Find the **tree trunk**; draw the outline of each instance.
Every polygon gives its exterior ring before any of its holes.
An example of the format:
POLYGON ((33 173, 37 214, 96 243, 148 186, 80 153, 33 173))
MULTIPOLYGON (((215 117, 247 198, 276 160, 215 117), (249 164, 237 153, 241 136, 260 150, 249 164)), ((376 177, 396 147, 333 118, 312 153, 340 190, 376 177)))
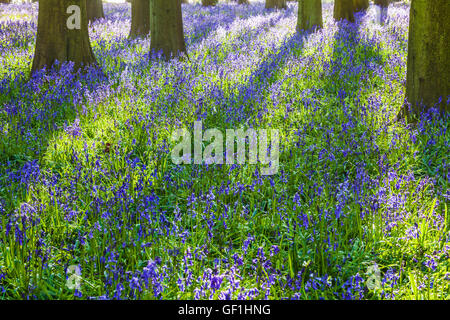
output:
POLYGON ((134 0, 132 3, 132 17, 131 28, 129 36, 130 39, 134 39, 138 37, 147 37, 150 32, 150 0, 134 0))
POLYGON ((354 13, 353 4, 353 0, 335 0, 334 7, 334 19, 338 21, 344 19, 350 21, 348 22, 353 22, 355 21, 353 11, 354 13))
POLYGON ((215 6, 218 2, 218 0, 202 0, 202 6, 215 6))
POLYGON ((8 4, 12 1, 10 0, 0 0, 0 3, 2 3, 8 4))
POLYGON ((321 0, 298 0, 298 12, 297 31, 304 30, 309 30, 313 28, 323 28, 322 9, 322 5, 321 0))
POLYGON ((87 2, 87 13, 88 21, 94 21, 101 18, 104 18, 104 14, 102 0, 86 0, 87 2))
POLYGON ((238 0, 238 4, 242 5, 243 4, 248 5, 249 4, 249 0, 238 0))
MULTIPOLYGON (((406 94, 407 100, 411 105, 412 112, 417 115, 425 108, 432 108, 442 97, 442 102, 437 105, 441 112, 449 111, 448 97, 450 92, 450 1, 446 0, 412 0, 410 18, 408 49, 406 94)), ((405 107, 406 114, 408 114, 407 108, 405 107)))
POLYGON ((380 24, 384 24, 387 18, 388 12, 389 0, 374 0, 374 2, 376 6, 376 18, 378 23, 380 24))
POLYGON ((75 68, 78 69, 84 66, 96 64, 97 63, 90 44, 86 6, 86 0, 39 0, 39 6, 38 23, 35 53, 32 68, 32 72, 40 69, 45 66, 49 67, 53 65, 56 60, 60 62, 71 61, 75 63, 75 68), (80 29, 68 29, 68 20, 73 14, 67 13, 68 7, 75 4, 80 10, 80 29))
POLYGON ((365 11, 369 8, 370 4, 369 5, 369 0, 353 0, 354 11, 357 12, 361 11, 365 11))
POLYGON ((152 0, 151 5, 151 28, 152 32, 151 41, 151 51, 162 52, 163 56, 166 60, 186 53, 186 49, 184 37, 183 24, 181 5, 181 0, 173 0, 169 1, 165 0, 152 0))
POLYGON ((286 9, 287 7, 287 5, 286 0, 266 0, 265 4, 265 8, 268 9, 276 8, 277 9, 286 9))
POLYGON ((388 7, 389 5, 389 0, 374 0, 374 4, 382 7, 388 7))

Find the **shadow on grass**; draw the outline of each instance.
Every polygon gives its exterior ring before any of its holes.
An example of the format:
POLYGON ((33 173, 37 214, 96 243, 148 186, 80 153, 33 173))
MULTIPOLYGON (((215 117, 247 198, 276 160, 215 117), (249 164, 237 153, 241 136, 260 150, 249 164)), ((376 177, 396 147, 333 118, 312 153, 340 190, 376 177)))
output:
MULTIPOLYGON (((264 57, 246 78, 245 82, 236 84, 226 92, 220 90, 214 94, 222 98, 222 104, 217 108, 223 112, 222 114, 213 114, 216 123, 226 124, 232 127, 241 124, 253 125, 249 122, 255 114, 259 116, 265 111, 260 109, 264 107, 262 103, 269 87, 278 80, 278 73, 294 49, 297 54, 301 54, 301 50, 306 34, 295 33, 283 41, 281 45, 277 44, 272 47, 269 54, 264 57)), ((201 101, 197 106, 197 114, 204 114, 205 110, 203 109, 204 101, 201 101)))
POLYGON ((105 76, 98 68, 90 68, 84 72, 73 72, 72 63, 65 63, 61 65, 55 65, 50 71, 42 70, 29 77, 23 75, 14 79, 2 80, 0 87, 1 105, 0 114, 0 200, 11 202, 21 198, 20 194, 25 193, 33 179, 39 175, 39 162, 55 133, 63 130, 74 136, 79 134, 79 124, 77 120, 79 108, 87 104, 85 94, 94 92, 104 82, 105 76))
MULTIPOLYGON (((237 5, 220 4, 208 9, 211 15, 199 15, 193 18, 191 23, 193 27, 189 29, 185 27, 186 39, 186 43, 188 46, 200 42, 220 27, 227 29, 230 26, 239 18, 245 20, 250 19, 263 13, 258 11, 253 8, 254 4, 245 7, 245 11, 237 5), (243 16, 238 16, 236 10, 237 9, 242 10, 243 16)), ((199 11, 205 8, 200 5, 200 4, 192 5, 199 11)))

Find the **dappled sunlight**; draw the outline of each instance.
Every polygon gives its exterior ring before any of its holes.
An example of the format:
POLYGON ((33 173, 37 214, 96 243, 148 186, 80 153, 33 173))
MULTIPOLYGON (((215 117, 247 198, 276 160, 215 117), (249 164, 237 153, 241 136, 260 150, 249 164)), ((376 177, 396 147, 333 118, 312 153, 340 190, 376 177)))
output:
MULTIPOLYGON (((9 5, 0 17, 0 297, 24 299, 448 299, 450 238, 448 226, 449 174, 448 142, 450 138, 448 114, 439 117, 435 109, 422 113, 415 125, 396 117, 404 104, 408 37, 409 5, 392 4, 386 25, 376 23, 374 6, 356 16, 356 24, 333 20, 333 4, 323 3, 323 29, 296 33, 297 4, 290 1, 286 10, 266 10, 263 1, 252 1, 248 8, 231 2, 204 9, 199 3, 182 5, 188 58, 166 61, 150 50, 151 36, 129 40, 131 6, 120 0, 104 2, 105 17, 89 24, 90 43, 100 67, 74 73, 72 63, 59 63, 52 68, 29 75, 35 42, 37 11, 36 4, 9 5), (172 139, 175 130, 182 129, 192 132, 195 121, 202 121, 203 130, 252 129, 277 129, 281 135, 278 174, 262 175, 261 164, 176 164, 170 154, 177 142, 172 139), (79 266, 84 280, 76 291, 65 285, 69 266, 79 266), (370 267, 379 271, 379 287, 368 286, 370 267)), ((200 152, 210 143, 202 140, 200 152)), ((273 148, 265 146, 258 156, 273 148)), ((195 140, 187 143, 195 149, 195 140)))

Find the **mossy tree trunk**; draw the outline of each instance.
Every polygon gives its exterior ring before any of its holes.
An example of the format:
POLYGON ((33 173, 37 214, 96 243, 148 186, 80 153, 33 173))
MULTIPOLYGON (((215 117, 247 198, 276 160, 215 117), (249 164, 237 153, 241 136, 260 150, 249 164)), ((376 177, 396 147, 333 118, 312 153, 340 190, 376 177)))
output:
POLYGON ((354 22, 355 20, 354 15, 353 0, 335 0, 334 7, 334 19, 338 21, 344 19, 349 21, 350 22, 354 22))
POLYGON ((248 5, 249 4, 249 0, 238 0, 238 4, 242 5, 245 4, 243 5, 248 5))
POLYGON ((104 18, 104 12, 103 7, 102 0, 86 0, 87 2, 87 13, 88 21, 94 21, 101 18, 104 18))
POLYGON ((217 4, 218 2, 218 0, 202 0, 202 6, 213 6, 217 4))
POLYGON ((265 4, 265 8, 268 9, 273 9, 271 8, 280 9, 286 9, 287 7, 287 5, 286 0, 266 0, 265 4))
MULTIPOLYGON (((434 107, 441 97, 443 101, 437 105, 442 112, 449 112, 449 106, 447 102, 450 90, 450 1, 446 0, 412 0, 410 18, 408 49, 406 94, 407 100, 411 105, 412 112, 417 115, 425 108, 429 108, 434 107)), ((408 114, 407 108, 405 107, 406 114, 408 114)))
POLYGON ((134 39, 138 37, 147 37, 150 32, 150 0, 132 0, 132 19, 130 32, 129 37, 130 39, 134 39))
POLYGON ((322 7, 322 0, 298 0, 298 12, 297 31, 304 30, 309 30, 313 28, 323 28, 322 7))
POLYGON ((387 0, 374 0, 374 4, 382 7, 387 7, 389 6, 389 2, 391 1, 387 0))
POLYGON ((166 60, 186 53, 186 49, 184 37, 183 24, 181 5, 181 0, 173 0, 169 1, 165 0, 152 0, 151 5, 151 51, 161 52, 166 60))
POLYGON ((388 14, 389 0, 374 0, 374 4, 376 5, 376 9, 377 13, 376 14, 377 18, 377 22, 380 24, 384 24, 386 22, 388 14))
POLYGON ((354 10, 355 12, 364 11, 368 9, 370 5, 369 2, 369 0, 353 0, 353 4, 354 10))
POLYGON ((71 61, 75 63, 75 68, 78 69, 83 66, 93 65, 97 63, 90 44, 86 5, 86 0, 40 0, 39 5, 38 22, 36 44, 35 52, 32 67, 32 72, 41 69, 45 66, 49 67, 53 65, 56 60, 60 62, 71 61), (71 15, 67 10, 70 5, 77 5, 80 9, 80 28, 69 29, 67 22, 71 15))

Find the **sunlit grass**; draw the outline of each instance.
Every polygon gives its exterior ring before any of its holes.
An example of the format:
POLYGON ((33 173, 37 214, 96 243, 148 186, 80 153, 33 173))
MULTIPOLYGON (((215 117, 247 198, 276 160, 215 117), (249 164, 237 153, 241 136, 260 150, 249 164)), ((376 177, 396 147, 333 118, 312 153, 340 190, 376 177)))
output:
MULTIPOLYGON (((1 74, 0 155, 0 298, 68 298, 211 299, 222 298, 273 299, 290 298, 313 299, 448 299, 449 285, 448 146, 448 120, 430 116, 425 125, 409 126, 391 121, 403 105, 407 34, 406 7, 394 10, 390 24, 380 28, 371 21, 372 12, 358 18, 359 27, 332 22, 330 5, 325 6, 325 29, 309 34, 295 34, 296 11, 292 3, 287 12, 264 12, 260 3, 252 7, 254 15, 228 25, 199 33, 202 37, 185 36, 192 41, 188 60, 166 63, 148 55, 150 39, 126 41, 125 21, 115 16, 124 6, 110 6, 107 21, 91 25, 91 39, 104 74, 72 77, 71 73, 56 73, 29 81, 28 71, 32 54, 32 32, 26 34, 29 41, 6 47, 2 64, 10 72, 1 74), (281 134, 280 172, 274 176, 261 177, 257 165, 173 166, 170 157, 172 130, 181 127, 189 128, 200 118, 205 128, 277 128, 281 134), (66 287, 67 267, 79 264, 83 280, 79 292, 66 287), (376 264, 380 271, 380 287, 372 289, 367 286, 368 270, 376 264), (13 64, 14 50, 26 52, 13 64)), ((220 15, 219 10, 205 10, 205 14, 220 15)))

